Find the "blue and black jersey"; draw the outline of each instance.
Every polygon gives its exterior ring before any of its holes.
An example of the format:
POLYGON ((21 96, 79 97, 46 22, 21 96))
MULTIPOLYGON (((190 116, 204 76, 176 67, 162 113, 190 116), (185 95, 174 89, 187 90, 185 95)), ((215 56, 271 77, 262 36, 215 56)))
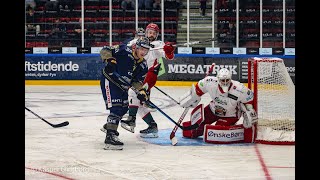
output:
MULTIPOLYGON (((115 71, 128 81, 129 83, 143 81, 148 70, 148 68, 145 60, 143 59, 135 59, 133 55, 132 48, 133 47, 130 47, 125 44, 120 44, 122 45, 118 45, 109 47, 107 46, 103 48, 105 48, 110 51, 111 51, 111 55, 116 61, 117 62, 115 71)), ((110 75, 103 70, 103 74, 108 80, 112 82, 121 83, 118 79, 114 74, 110 75)))

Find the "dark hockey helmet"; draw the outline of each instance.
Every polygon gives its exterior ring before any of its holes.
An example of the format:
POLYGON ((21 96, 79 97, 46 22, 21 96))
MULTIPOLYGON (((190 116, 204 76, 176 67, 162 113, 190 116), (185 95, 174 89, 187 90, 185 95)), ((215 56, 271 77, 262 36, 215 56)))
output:
POLYGON ((136 44, 136 48, 144 47, 144 48, 148 49, 152 48, 150 46, 150 42, 148 38, 145 37, 141 37, 137 39, 136 44))

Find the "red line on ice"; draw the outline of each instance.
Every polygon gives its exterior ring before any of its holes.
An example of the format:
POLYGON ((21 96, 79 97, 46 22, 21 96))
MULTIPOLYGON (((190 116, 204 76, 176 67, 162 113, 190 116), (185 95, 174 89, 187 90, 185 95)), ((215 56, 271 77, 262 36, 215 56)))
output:
POLYGON ((35 168, 25 167, 27 169, 43 173, 48 174, 59 177, 63 179, 70 180, 75 180, 75 179, 64 176, 59 174, 53 173, 38 169, 35 168))
POLYGON ((264 172, 265 176, 267 180, 272 180, 272 178, 271 178, 267 167, 264 161, 258 148, 256 144, 254 147, 255 147, 255 151, 259 159, 259 161, 261 165, 264 172))

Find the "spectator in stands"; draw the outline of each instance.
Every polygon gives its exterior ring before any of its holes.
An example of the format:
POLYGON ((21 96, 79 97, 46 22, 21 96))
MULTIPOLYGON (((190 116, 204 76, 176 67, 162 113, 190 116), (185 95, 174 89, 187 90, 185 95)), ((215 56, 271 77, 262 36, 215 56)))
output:
POLYGON ((138 5, 139 9, 145 9, 152 10, 153 4, 153 0, 138 0, 138 5))
POLYGON ((160 10, 161 8, 161 0, 154 0, 153 7, 153 9, 160 10))
POLYGON ((200 13, 200 14, 203 18, 205 16, 206 6, 207 0, 199 0, 200 4, 200 9, 199 7, 200 13))
POLYGON ((234 23, 232 22, 230 22, 229 25, 229 31, 227 33, 228 38, 229 36, 230 45, 231 47, 235 47, 236 43, 236 27, 234 23))
MULTIPOLYGON (((82 18, 79 18, 79 23, 75 25, 74 30, 77 34, 75 37, 74 43, 75 41, 75 46, 79 47, 81 46, 82 32, 82 18)), ((84 41, 88 41, 89 38, 88 37, 89 33, 88 33, 86 28, 84 26, 84 41)))
POLYGON ((73 0, 59 0, 59 7, 60 11, 62 9, 68 10, 69 9, 73 9, 74 8, 74 4, 73 0))
POLYGON ((26 33, 31 32, 35 32, 37 36, 38 33, 39 35, 40 29, 40 25, 36 25, 36 23, 34 15, 34 9, 31 8, 30 7, 26 16, 26 22, 25 29, 26 33))
POLYGON ((53 11, 58 10, 58 4, 59 4, 58 0, 50 0, 46 2, 45 5, 45 9, 48 10, 52 10, 53 11))
POLYGON ((124 10, 134 10, 135 8, 135 2, 132 0, 123 0, 121 3, 121 8, 124 10))
POLYGON ((36 2, 33 0, 25 0, 25 7, 28 12, 30 8, 35 9, 36 5, 36 2))
POLYGON ((61 23, 59 18, 56 18, 55 22, 54 23, 53 28, 50 33, 50 45, 53 46, 63 46, 63 42, 64 42, 63 40, 66 35, 66 28, 65 24, 63 24, 61 23))

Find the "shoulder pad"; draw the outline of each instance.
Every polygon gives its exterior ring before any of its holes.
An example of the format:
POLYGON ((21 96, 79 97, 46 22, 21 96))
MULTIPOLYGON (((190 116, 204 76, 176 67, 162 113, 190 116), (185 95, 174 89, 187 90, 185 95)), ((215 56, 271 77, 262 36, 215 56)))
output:
POLYGON ((159 47, 161 47, 165 45, 164 42, 157 40, 156 41, 152 41, 150 44, 154 46, 154 48, 159 47))

